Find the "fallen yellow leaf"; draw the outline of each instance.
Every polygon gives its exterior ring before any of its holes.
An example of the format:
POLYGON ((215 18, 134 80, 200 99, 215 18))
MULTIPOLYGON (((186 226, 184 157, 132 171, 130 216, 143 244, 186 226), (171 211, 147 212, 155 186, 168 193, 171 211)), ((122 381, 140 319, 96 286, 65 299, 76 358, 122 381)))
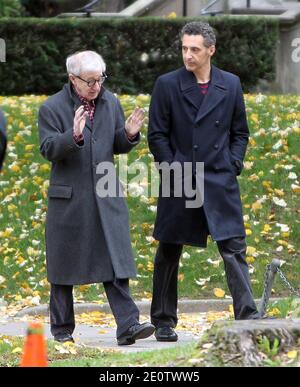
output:
POLYGON ((280 315, 280 310, 277 308, 272 308, 269 312, 268 310, 268 315, 272 317, 280 315))
POLYGON ((185 277, 183 273, 182 273, 178 275, 178 281, 182 282, 183 281, 185 277))
POLYGON ((248 179, 248 181, 254 181, 254 182, 258 180, 259 178, 256 174, 252 174, 248 179))
POLYGON ((262 233, 269 233, 270 232, 272 228, 269 224, 265 224, 263 229, 262 233))
POLYGON ((291 185, 293 192, 294 192, 298 194, 300 194, 300 187, 296 185, 292 184, 292 187, 291 185))
POLYGON ((277 195, 283 197, 285 195, 284 192, 284 191, 277 189, 274 190, 277 195))
POLYGON ((289 359, 295 359, 297 357, 298 353, 297 351, 289 351, 287 355, 289 359))
POLYGON ((255 212, 261 209, 262 207, 262 205, 260 201, 259 200, 257 201, 254 203, 253 203, 251 207, 254 212, 255 212))
POLYGON ((254 263, 255 262, 255 258, 252 256, 247 256, 246 259, 247 263, 250 264, 254 263))
POLYGON ((219 298, 223 298, 225 295, 225 291, 219 288, 215 288, 214 291, 214 295, 219 298))
POLYGON ((287 242, 283 240, 278 240, 278 242, 277 243, 283 246, 287 246, 286 247, 288 246, 288 242, 287 242))
POLYGON ((247 246, 247 254, 251 256, 252 255, 256 252, 256 248, 251 246, 247 246))
POLYGON ((22 348, 18 347, 16 348, 12 351, 13 355, 15 353, 21 353, 22 352, 22 348))

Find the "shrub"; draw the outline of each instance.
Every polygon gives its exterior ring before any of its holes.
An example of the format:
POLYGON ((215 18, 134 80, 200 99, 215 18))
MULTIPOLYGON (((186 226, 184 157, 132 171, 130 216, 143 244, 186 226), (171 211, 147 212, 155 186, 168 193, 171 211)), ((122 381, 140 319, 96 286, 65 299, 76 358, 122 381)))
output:
MULTIPOLYGON (((179 32, 183 24, 193 19, 180 18, 176 19, 148 18, 108 19, 62 19, 58 18, 46 19, 24 18, 20 19, 1 19, 0 24, 0 37, 6 39, 7 53, 7 62, 0 65, 1 94, 45 93, 50 94, 60 89, 66 80, 65 59, 69 54, 79 50, 88 49, 95 50, 102 54, 108 66, 109 87, 119 93, 137 94, 142 92, 150 93, 156 78, 162 74, 182 66, 179 32)), ((245 90, 255 86, 259 79, 273 80, 275 72, 275 53, 278 34, 277 21, 263 18, 214 17, 208 20, 217 32, 217 52, 214 59, 214 63, 225 70, 230 71, 240 76, 245 90)))
POLYGON ((23 16, 24 14, 24 9, 21 4, 19 0, 1 0, 0 3, 0 17, 16 17, 23 16))

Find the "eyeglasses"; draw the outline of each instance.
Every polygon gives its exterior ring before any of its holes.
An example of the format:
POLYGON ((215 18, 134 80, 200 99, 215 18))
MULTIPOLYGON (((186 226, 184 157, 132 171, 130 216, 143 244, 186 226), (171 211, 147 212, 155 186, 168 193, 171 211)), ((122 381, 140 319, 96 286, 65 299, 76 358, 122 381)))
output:
POLYGON ((103 76, 102 74, 98 80, 92 79, 94 80, 88 80, 90 81, 85 80, 79 76, 74 75, 74 76, 87 84, 90 88, 94 86, 97 83, 101 85, 102 85, 107 77, 107 76, 105 73, 103 76))

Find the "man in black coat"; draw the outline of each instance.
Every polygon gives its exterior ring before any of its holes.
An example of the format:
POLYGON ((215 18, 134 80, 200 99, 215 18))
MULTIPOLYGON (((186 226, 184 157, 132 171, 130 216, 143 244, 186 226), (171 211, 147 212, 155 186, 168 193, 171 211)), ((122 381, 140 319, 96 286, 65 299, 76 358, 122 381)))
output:
POLYGON ((239 188, 236 176, 241 173, 249 135, 242 91, 239 78, 232 74, 221 70, 211 64, 211 59, 215 51, 216 38, 213 30, 208 24, 200 22, 190 22, 181 30, 182 50, 184 67, 159 77, 154 88, 150 107, 148 141, 150 149, 156 162, 169 165, 174 162, 184 165, 191 164, 194 187, 200 188, 197 172, 197 163, 204 163, 203 204, 195 208, 188 208, 185 195, 179 197, 171 190, 171 197, 166 197, 160 190, 154 236, 160 242, 155 260, 151 314, 152 322, 156 328, 156 338, 160 341, 176 341, 178 337, 174 329, 177 323, 177 281, 179 260, 184 245, 206 247, 209 233, 217 245, 223 259, 229 288, 233 298, 235 319, 251 319, 260 318, 252 295, 248 266, 245 259, 246 253, 245 233, 239 188))
POLYGON ((5 128, 6 126, 5 119, 2 112, 0 110, 0 171, 2 168, 2 166, 5 154, 6 148, 6 142, 7 144, 6 136, 6 132, 5 128))

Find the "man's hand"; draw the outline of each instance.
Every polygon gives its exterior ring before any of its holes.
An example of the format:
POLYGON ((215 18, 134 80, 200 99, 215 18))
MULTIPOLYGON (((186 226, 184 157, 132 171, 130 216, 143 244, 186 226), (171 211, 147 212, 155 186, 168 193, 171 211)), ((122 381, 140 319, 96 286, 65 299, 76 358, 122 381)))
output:
POLYGON ((77 137, 81 136, 82 133, 86 123, 86 120, 88 116, 88 112, 84 110, 84 106, 80 106, 76 111, 75 113, 73 126, 74 134, 77 137))
POLYGON ((144 119, 145 115, 143 109, 136 107, 132 114, 127 119, 125 124, 125 128, 128 138, 133 138, 138 134, 142 127, 144 123, 144 119))

